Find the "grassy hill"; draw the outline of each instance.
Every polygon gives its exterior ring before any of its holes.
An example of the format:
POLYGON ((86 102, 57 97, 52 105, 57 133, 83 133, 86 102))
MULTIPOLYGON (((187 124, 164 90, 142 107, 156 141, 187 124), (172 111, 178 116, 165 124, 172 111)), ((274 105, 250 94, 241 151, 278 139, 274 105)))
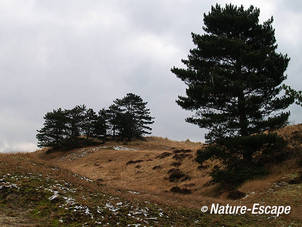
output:
POLYGON ((209 172, 216 163, 212 161, 207 163, 206 168, 200 169, 195 161, 196 152, 203 144, 188 141, 178 142, 156 137, 148 137, 143 141, 133 141, 126 144, 119 142, 110 142, 99 146, 76 149, 67 152, 57 151, 48 154, 46 149, 28 154, 0 154, 0 226, 7 226, 152 226, 282 226, 302 226, 302 178, 300 173, 302 169, 302 125, 285 127, 277 132, 289 141, 287 150, 292 153, 291 159, 277 165, 272 164, 270 168, 270 174, 260 179, 248 181, 238 188, 242 195, 238 200, 230 199, 230 192, 210 182, 209 172), (278 217, 270 215, 216 215, 207 213, 203 214, 200 209, 204 204, 209 206, 213 203, 250 206, 254 203, 270 205, 289 205, 293 208, 291 214, 278 217))

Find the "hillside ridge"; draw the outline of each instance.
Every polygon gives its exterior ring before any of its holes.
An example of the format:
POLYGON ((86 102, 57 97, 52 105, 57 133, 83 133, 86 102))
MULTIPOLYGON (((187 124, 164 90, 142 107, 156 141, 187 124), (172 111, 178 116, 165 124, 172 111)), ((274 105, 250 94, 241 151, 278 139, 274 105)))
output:
POLYGON ((278 226, 285 224, 295 226, 302 226, 302 181, 299 174, 302 170, 301 142, 302 138, 302 124, 283 128, 277 132, 289 142, 288 149, 293 152, 293 156, 288 160, 280 164, 271 166, 271 174, 262 178, 248 181, 242 185, 237 190, 245 195, 236 199, 229 198, 229 192, 218 187, 210 182, 209 170, 214 166, 215 162, 207 163, 206 168, 200 169, 195 159, 197 150, 201 148, 204 144, 188 141, 172 141, 164 138, 154 137, 148 137, 143 140, 132 141, 127 143, 111 141, 101 145, 70 150, 48 153, 46 148, 33 153, 19 154, 1 154, 0 179, 0 214, 0 226, 11 225, 22 226, 39 226, 42 222, 44 226, 60 226, 63 222, 65 226, 83 225, 92 226, 133 225, 138 224, 160 226, 164 225, 185 226, 201 226, 232 225, 242 223, 246 226, 254 226, 255 220, 258 226, 278 226), (278 217, 245 215, 240 216, 229 216, 204 214, 200 213, 200 206, 214 203, 225 204, 243 204, 250 206, 255 202, 271 205, 292 205, 292 213, 278 217))

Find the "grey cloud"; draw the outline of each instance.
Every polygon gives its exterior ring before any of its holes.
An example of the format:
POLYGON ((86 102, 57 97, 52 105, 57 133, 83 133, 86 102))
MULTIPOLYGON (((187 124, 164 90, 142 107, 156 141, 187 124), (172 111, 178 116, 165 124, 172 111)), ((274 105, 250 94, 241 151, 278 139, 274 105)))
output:
MULTIPOLYGON (((181 66, 181 59, 186 57, 190 48, 192 49, 191 32, 202 33, 202 14, 209 11, 212 1, 174 0, 134 1, 99 1, 95 0, 81 1, 38 0, 34 1, 0 1, 1 16, 0 25, 0 76, 1 80, 0 89, 0 139, 0 152, 9 151, 32 150, 35 143, 35 130, 42 126, 43 116, 46 112, 58 107, 69 108, 81 103, 97 110, 110 105, 113 99, 121 97, 128 92, 135 92, 142 96, 149 104, 151 111, 156 118, 153 134, 170 138, 184 140, 188 138, 196 140, 203 140, 204 130, 183 121, 190 113, 181 109, 175 102, 177 96, 185 93, 185 85, 170 72, 171 66, 181 66)), ((285 19, 291 16, 299 17, 300 11, 296 5, 298 1, 284 3, 283 1, 256 1, 264 15, 274 15, 276 31, 280 51, 288 53, 292 60, 288 72, 288 84, 294 84, 297 90, 302 87, 298 74, 301 70, 300 50, 301 46, 300 42, 291 42, 291 36, 283 32, 295 32, 295 37, 301 36, 300 25, 291 23, 292 27, 288 28, 285 19), (283 11, 277 11, 281 6, 283 11)), ((294 107, 292 119, 298 121, 300 110, 294 107)), ((248 5, 255 1, 233 1, 248 5)), ((217 1, 223 5, 228 1, 217 1)))

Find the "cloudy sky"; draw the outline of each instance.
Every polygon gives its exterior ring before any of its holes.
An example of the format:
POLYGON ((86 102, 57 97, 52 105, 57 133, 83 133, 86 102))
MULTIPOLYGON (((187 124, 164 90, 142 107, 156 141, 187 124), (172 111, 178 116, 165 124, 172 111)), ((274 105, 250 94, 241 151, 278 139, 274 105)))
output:
MULTIPOLYGON (((120 98, 128 92, 136 93, 149 103, 149 107, 156 120, 153 129, 153 135, 182 140, 189 138, 196 141, 204 141, 204 130, 184 122, 185 117, 191 113, 182 110, 175 102, 178 95, 184 94, 185 85, 170 72, 171 66, 181 66, 180 60, 187 57, 189 49, 193 47, 190 32, 202 33, 203 13, 208 12, 215 1, 205 0, 112 0, 108 1, 90 0, 0 0, 0 104, 0 152, 19 151, 31 151, 35 149, 36 140, 35 138, 36 130, 42 127, 43 115, 47 112, 59 107, 70 108, 78 104, 84 104, 96 110, 110 105, 115 98, 120 98)), ((302 71, 301 41, 302 0, 291 0, 241 1, 237 0, 230 3, 248 5, 253 4, 261 9, 261 22, 274 15, 274 23, 279 51, 287 54, 292 58, 287 71, 288 79, 286 83, 297 89, 302 90, 302 81, 299 76, 302 71)), ((291 124, 302 122, 301 108, 292 106, 291 124)), ((222 5, 231 1, 216 1, 222 5)))

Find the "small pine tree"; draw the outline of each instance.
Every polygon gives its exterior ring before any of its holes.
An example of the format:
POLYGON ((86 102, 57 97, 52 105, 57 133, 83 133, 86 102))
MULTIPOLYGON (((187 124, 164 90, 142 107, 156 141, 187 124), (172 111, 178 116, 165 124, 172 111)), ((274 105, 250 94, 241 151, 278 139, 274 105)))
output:
POLYGON ((105 109, 101 109, 96 117, 96 121, 94 122, 93 129, 93 136, 97 138, 99 138, 105 140, 107 136, 107 131, 109 127, 108 111, 105 109))
POLYGON ((84 130, 84 135, 86 135, 86 138, 92 137, 94 134, 94 133, 96 122, 98 119, 98 117, 94 110, 90 108, 90 109, 87 110, 84 115, 82 124, 81 125, 83 132, 84 130))
POLYGON ((119 121, 119 113, 123 112, 122 111, 118 105, 114 104, 113 104, 109 106, 108 110, 106 110, 107 114, 107 116, 110 126, 109 128, 111 132, 110 134, 114 137, 116 137, 117 136, 119 132, 118 131, 120 119, 119 121))
POLYGON ((67 121, 66 112, 60 108, 58 110, 54 110, 45 114, 43 127, 41 130, 37 130, 38 133, 37 133, 36 137, 38 141, 38 146, 41 147, 57 147, 64 143, 68 136, 67 134, 66 125, 67 121))
POLYGON ((150 109, 146 108, 147 102, 142 101, 144 100, 141 97, 132 93, 128 93, 124 98, 114 100, 114 104, 110 106, 109 110, 110 110, 112 118, 111 119, 111 124, 118 130, 120 138, 126 138, 129 140, 133 138, 139 138, 146 134, 151 134, 151 127, 147 126, 154 123, 153 118, 150 114, 150 109))
POLYGON ((85 131, 85 127, 83 124, 85 117, 86 110, 86 106, 85 105, 79 106, 79 105, 70 110, 66 110, 67 123, 67 127, 69 132, 69 136, 71 140, 77 140, 75 139, 81 135, 82 135, 83 131, 85 131))
POLYGON ((123 139, 127 139, 129 141, 134 138, 138 138, 141 136, 138 134, 137 123, 134 117, 131 113, 127 112, 123 113, 118 113, 117 115, 117 119, 118 123, 117 125, 119 133, 119 137, 123 140, 123 139))
POLYGON ((44 116, 45 121, 42 129, 37 131, 38 146, 42 147, 49 146, 55 148, 60 147, 66 149, 96 144, 100 142, 92 138, 98 138, 105 141, 110 132, 113 137, 118 136, 122 139, 128 139, 137 138, 150 133, 151 129, 152 128, 147 125, 154 124, 153 117, 150 116, 150 111, 146 106, 147 102, 144 102, 139 96, 129 93, 122 99, 116 99, 109 109, 102 109, 96 114, 92 108, 87 110, 85 105, 79 106, 66 110, 59 109, 48 113, 44 116))

